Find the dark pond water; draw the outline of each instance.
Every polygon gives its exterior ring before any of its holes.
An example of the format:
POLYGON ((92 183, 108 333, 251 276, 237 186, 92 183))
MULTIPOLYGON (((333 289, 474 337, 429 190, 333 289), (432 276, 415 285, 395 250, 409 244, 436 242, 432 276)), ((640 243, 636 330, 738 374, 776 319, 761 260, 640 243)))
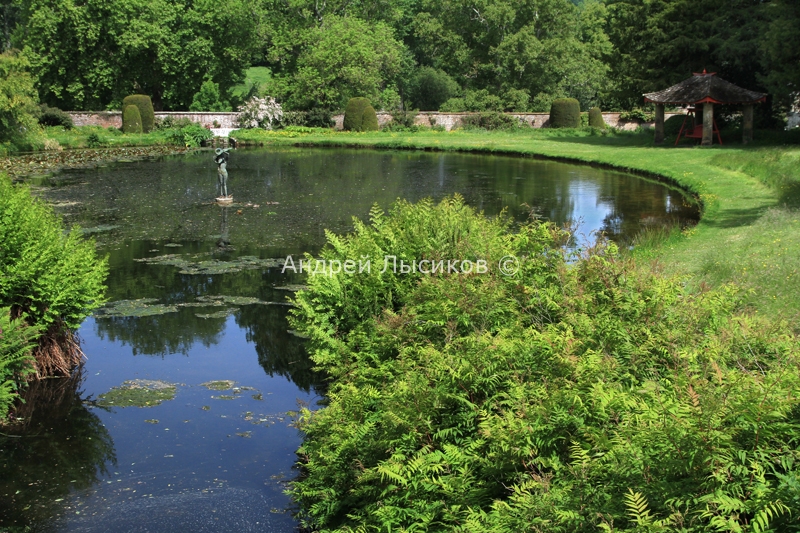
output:
POLYGON ((352 216, 364 218, 374 202, 386 208, 396 199, 441 198, 456 192, 491 216, 505 208, 520 222, 531 214, 558 222, 581 219, 584 235, 600 229, 618 241, 627 239, 648 226, 696 220, 697 212, 678 191, 628 175, 585 167, 499 156, 341 150, 259 149, 232 152, 229 188, 237 202, 226 209, 214 204, 216 172, 210 152, 117 164, 91 170, 67 171, 36 183, 39 194, 54 204, 69 224, 78 224, 96 238, 101 253, 109 255, 108 306, 86 321, 79 331, 88 360, 79 379, 48 381, 29 390, 18 438, 0 437, 0 527, 30 526, 35 531, 292 531, 291 501, 283 494, 286 481, 298 474, 292 467, 301 438, 288 413, 302 404, 316 405, 324 391, 322 379, 313 373, 300 339, 288 332, 286 300, 301 277, 285 274, 273 259, 318 251, 324 243, 324 228, 343 233, 352 228, 352 216), (156 380, 176 385, 174 398, 152 407, 121 407, 103 402, 101 395, 131 380, 156 380), (224 390, 212 390, 203 383, 230 379, 224 390))

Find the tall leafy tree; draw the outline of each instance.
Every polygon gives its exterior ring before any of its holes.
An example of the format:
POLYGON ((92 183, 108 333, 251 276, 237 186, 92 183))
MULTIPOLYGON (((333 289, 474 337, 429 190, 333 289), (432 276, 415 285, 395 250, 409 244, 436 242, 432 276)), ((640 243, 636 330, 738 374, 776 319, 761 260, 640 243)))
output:
POLYGON ((403 45, 394 36, 392 29, 384 23, 370 23, 357 18, 332 16, 325 19, 325 24, 310 31, 305 44, 297 60, 297 69, 290 83, 290 105, 301 108, 317 107, 343 108, 349 98, 363 96, 371 99, 373 103, 379 102, 383 92, 390 88, 403 65, 403 45))
POLYGON ((253 5, 242 0, 227 1, 224 10, 209 0, 183 2, 176 0, 88 0, 84 2, 73 0, 23 0, 21 24, 15 38, 31 60, 33 72, 38 76, 40 97, 49 104, 71 109, 100 109, 118 104, 125 95, 135 92, 150 94, 156 108, 186 109, 206 78, 211 76, 224 93, 240 80, 257 46, 255 40, 258 16, 253 5))

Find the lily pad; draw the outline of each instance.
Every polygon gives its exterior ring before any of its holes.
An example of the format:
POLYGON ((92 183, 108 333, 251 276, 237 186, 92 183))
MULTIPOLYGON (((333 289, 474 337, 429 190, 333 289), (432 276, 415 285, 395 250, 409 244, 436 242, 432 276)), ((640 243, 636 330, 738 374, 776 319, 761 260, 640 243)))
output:
POLYGON ((175 396, 177 389, 176 385, 165 381, 155 380, 136 379, 123 382, 121 386, 114 388, 98 397, 97 404, 103 406, 130 407, 150 407, 158 405, 164 401, 172 400, 175 396))

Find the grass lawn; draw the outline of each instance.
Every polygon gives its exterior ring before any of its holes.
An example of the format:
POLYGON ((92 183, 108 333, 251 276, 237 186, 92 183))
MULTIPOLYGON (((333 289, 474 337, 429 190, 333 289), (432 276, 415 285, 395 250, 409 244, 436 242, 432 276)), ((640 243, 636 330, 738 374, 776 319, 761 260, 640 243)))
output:
POLYGON ((274 131, 254 130, 236 132, 232 135, 244 143, 271 145, 357 146, 361 147, 473 151, 553 158, 599 164, 651 176, 657 175, 691 192, 703 203, 703 217, 698 226, 687 231, 651 241, 636 252, 644 260, 653 260, 667 271, 688 275, 688 282, 696 286, 734 282, 743 288, 743 298, 756 312, 777 319, 787 319, 800 329, 800 153, 800 145, 776 145, 775 138, 745 146, 735 144, 711 148, 662 146, 654 148, 650 134, 592 135, 590 131, 560 130, 515 130, 507 132, 463 131, 445 131, 347 133, 303 128, 274 131))

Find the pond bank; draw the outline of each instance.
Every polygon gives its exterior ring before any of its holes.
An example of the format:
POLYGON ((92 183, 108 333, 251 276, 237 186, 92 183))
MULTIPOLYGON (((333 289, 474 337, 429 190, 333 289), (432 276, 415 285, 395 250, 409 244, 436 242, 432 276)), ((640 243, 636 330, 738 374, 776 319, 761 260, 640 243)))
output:
MULTIPOLYGON (((258 139, 240 133, 241 141, 276 146, 288 145, 483 152, 497 154, 510 154, 606 166, 651 177, 655 176, 679 186, 697 197, 702 202, 703 216, 698 226, 682 234, 674 235, 640 252, 640 256, 656 260, 667 270, 691 275, 691 282, 700 287, 704 283, 715 286, 734 281, 744 289, 744 302, 758 312, 771 317, 789 319, 797 326, 800 322, 800 275, 794 258, 800 256, 800 215, 793 200, 787 200, 780 191, 763 183, 744 163, 733 169, 724 167, 729 160, 757 160, 767 153, 773 158, 791 160, 800 156, 800 149, 791 147, 715 147, 708 149, 665 146, 654 147, 649 136, 592 136, 585 133, 560 134, 556 131, 521 130, 514 132, 495 132, 475 131, 396 133, 346 133, 322 131, 307 134, 274 132, 259 132, 258 139)), ((800 181, 800 170, 794 170, 788 179, 800 181)))

